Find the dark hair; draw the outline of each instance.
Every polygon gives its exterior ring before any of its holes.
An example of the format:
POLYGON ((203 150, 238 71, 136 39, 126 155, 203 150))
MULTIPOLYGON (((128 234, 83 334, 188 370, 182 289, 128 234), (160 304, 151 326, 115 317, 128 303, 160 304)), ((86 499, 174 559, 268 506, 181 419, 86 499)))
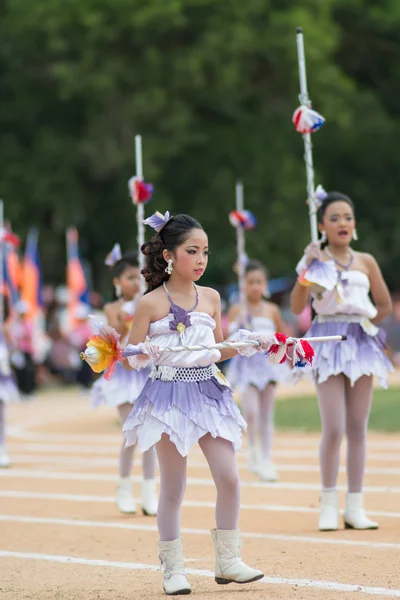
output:
POLYGON ((334 192, 329 192, 318 209, 317 214, 318 223, 322 224, 327 207, 334 202, 339 201, 343 201, 349 204, 353 211, 354 214, 355 208, 353 203, 351 199, 346 195, 340 192, 334 192))
POLYGON ((184 243, 193 229, 204 229, 197 220, 190 216, 185 214, 178 214, 170 219, 160 232, 155 235, 151 240, 143 244, 141 250, 146 257, 146 263, 144 268, 141 272, 145 279, 148 286, 146 293, 155 289, 170 278, 165 270, 167 263, 162 255, 165 249, 171 252, 184 243))
POLYGON ((137 252, 126 252, 112 267, 112 277, 117 278, 121 277, 125 270, 131 267, 139 267, 137 252))
POLYGON ((259 261, 255 260, 250 260, 246 265, 245 269, 245 273, 246 275, 251 272, 256 271, 261 271, 265 276, 267 280, 268 278, 268 271, 266 267, 259 261))

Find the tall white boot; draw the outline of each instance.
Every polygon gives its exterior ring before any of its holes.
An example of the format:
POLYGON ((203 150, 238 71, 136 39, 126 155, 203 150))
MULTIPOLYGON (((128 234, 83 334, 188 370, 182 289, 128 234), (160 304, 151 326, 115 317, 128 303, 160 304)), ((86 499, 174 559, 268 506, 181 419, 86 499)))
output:
POLYGON ((186 595, 191 593, 191 587, 186 577, 183 556, 183 549, 182 538, 178 538, 171 541, 159 541, 159 556, 164 573, 163 574, 163 582, 164 590, 167 595, 186 595))
POLYGON ((212 529, 211 534, 213 539, 215 552, 215 581, 219 584, 228 584, 232 582, 239 583, 248 583, 256 581, 263 578, 264 574, 259 570, 247 566, 242 560, 240 554, 240 549, 241 543, 239 534, 239 530, 220 530, 212 529))
POLYGON ((322 491, 320 498, 320 508, 319 531, 336 531, 339 526, 338 503, 337 491, 336 490, 332 491, 322 491))
POLYGON ((379 524, 371 520, 366 516, 363 505, 363 493, 348 493, 346 497, 346 507, 343 515, 345 528, 350 529, 364 530, 369 529, 379 529, 379 524))
POLYGON ((256 474, 258 474, 259 462, 258 453, 258 449, 256 444, 252 444, 248 443, 247 448, 247 467, 250 472, 256 474))
POLYGON ((155 516, 157 513, 158 501, 158 497, 156 491, 156 483, 155 479, 146 479, 142 481, 141 488, 142 508, 144 515, 149 516, 155 516))
POLYGON ((277 482, 279 479, 279 477, 275 467, 272 462, 264 459, 260 464, 258 472, 259 475, 262 480, 268 482, 277 482))
POLYGON ((5 446, 1 445, 0 446, 0 468, 6 468, 10 467, 11 463, 5 446))
POLYGON ((134 499, 132 495, 132 482, 131 477, 127 477, 120 477, 119 484, 117 490, 117 495, 116 497, 118 509, 119 509, 121 513, 128 514, 136 514, 136 504, 134 499))

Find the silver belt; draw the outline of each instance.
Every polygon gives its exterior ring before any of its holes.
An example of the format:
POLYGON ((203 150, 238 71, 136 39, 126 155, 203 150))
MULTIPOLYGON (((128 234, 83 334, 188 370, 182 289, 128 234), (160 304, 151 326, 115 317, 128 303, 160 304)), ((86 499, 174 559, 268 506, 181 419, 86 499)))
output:
POLYGON ((368 318, 360 315, 345 314, 325 315, 321 315, 317 314, 313 321, 319 323, 341 322, 342 323, 360 323, 365 320, 368 320, 368 318))
POLYGON ((216 376, 220 372, 216 365, 214 364, 206 367, 177 367, 161 365, 159 366, 153 366, 149 376, 153 380, 158 379, 164 381, 198 382, 208 380, 216 376))

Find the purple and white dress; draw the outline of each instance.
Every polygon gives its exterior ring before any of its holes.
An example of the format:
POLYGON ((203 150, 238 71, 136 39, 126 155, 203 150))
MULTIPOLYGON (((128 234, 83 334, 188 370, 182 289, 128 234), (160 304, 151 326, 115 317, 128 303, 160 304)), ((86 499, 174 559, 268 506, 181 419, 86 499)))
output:
MULTIPOLYGON (((168 435, 182 456, 186 456, 191 448, 201 438, 209 432, 214 438, 219 437, 231 441, 237 451, 241 448, 242 431, 246 430, 246 424, 232 398, 232 392, 228 382, 214 363, 220 358, 220 350, 203 350, 194 352, 186 351, 175 353, 165 352, 155 360, 148 379, 140 395, 137 399, 123 428, 128 446, 138 443, 143 453, 158 442, 164 433, 168 435)), ((187 311, 174 304, 167 291, 171 307, 170 313, 165 317, 151 324, 148 333, 151 342, 160 347, 186 345, 211 345, 215 343, 214 332, 216 324, 213 318, 205 312, 197 312, 198 296, 196 287, 196 303, 192 311, 187 311)))
POLYGON ((19 393, 12 374, 9 359, 9 353, 5 338, 1 333, 0 335, 0 401, 7 403, 19 399, 19 393))
MULTIPOLYGON (((106 380, 103 376, 94 383, 91 389, 91 404, 93 408, 105 404, 113 408, 129 403, 133 405, 143 388, 149 375, 150 369, 144 369, 141 371, 130 371, 124 368, 121 362, 117 362, 113 376, 110 380, 106 380)), ((122 348, 126 345, 129 333, 120 341, 122 348)), ((132 309, 132 313, 134 306, 131 302, 132 309)))
MULTIPOLYGON (((261 352, 249 357, 238 355, 231 359, 227 371, 227 377, 233 389, 243 392, 250 386, 256 387, 260 392, 264 390, 269 383, 290 382, 292 379, 291 374, 291 370, 288 364, 278 365, 274 365, 269 362, 261 352)), ((257 316, 252 317, 248 316, 249 323, 246 323, 246 329, 266 335, 274 335, 276 328, 274 321, 270 318, 257 316)), ((232 327, 230 327, 230 334, 239 329, 238 324, 232 323, 232 327)))
MULTIPOLYGON (((370 285, 368 276, 361 271, 351 269, 344 271, 336 271, 336 280, 330 290, 325 290, 315 294, 311 293, 313 309, 317 313, 306 336, 328 336, 341 334, 347 336, 347 342, 331 342, 314 344, 315 355, 313 367, 313 373, 317 383, 323 383, 332 375, 344 374, 350 381, 352 386, 363 375, 373 375, 378 377, 381 386, 387 388, 388 372, 395 370, 384 352, 385 346, 385 333, 369 321, 377 315, 377 310, 369 297, 370 285)), ((334 261, 327 261, 330 265, 331 271, 334 261)), ((301 271, 302 260, 297 268, 301 271)))

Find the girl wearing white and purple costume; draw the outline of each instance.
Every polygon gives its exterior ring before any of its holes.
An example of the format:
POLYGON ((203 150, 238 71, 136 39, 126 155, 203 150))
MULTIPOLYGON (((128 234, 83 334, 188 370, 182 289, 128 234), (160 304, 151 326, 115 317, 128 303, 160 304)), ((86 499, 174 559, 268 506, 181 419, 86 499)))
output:
POLYGON ((392 312, 390 296, 376 261, 371 255, 353 251, 350 246, 352 240, 357 239, 354 216, 354 206, 349 197, 337 192, 326 194, 318 210, 319 229, 322 234, 323 250, 318 242, 310 244, 297 268, 299 279, 292 293, 292 311, 297 314, 302 312, 311 294, 313 308, 316 314, 309 332, 310 337, 341 334, 347 336, 347 342, 317 344, 313 366, 322 426, 322 436, 320 448, 320 464, 322 484, 319 530, 338 530, 338 504, 336 488, 340 457, 340 448, 343 435, 347 434, 347 467, 348 489, 344 519, 346 528, 363 529, 377 529, 378 524, 368 519, 364 511, 362 490, 366 452, 366 436, 373 392, 373 376, 378 377, 382 387, 387 387, 387 374, 393 367, 384 353, 384 334, 375 325, 392 312), (310 283, 317 284, 312 288, 308 287, 310 283), (369 298, 371 292, 374 305, 369 298))
MULTIPOLYGON (((247 425, 247 443, 248 465, 249 471, 259 475, 264 481, 278 481, 278 475, 271 459, 271 455, 274 430, 274 411, 277 382, 290 381, 290 369, 287 365, 271 364, 262 354, 258 353, 249 358, 239 355, 235 356, 230 362, 227 372, 227 377, 233 389, 241 392, 241 404, 247 425), (261 450, 259 453, 258 442, 261 450)), ((277 331, 283 331, 283 325, 279 307, 275 304, 264 299, 264 295, 267 288, 267 273, 265 267, 257 261, 250 261, 246 264, 244 282, 246 301, 245 313, 242 317, 242 307, 238 304, 232 306, 228 312, 229 330, 230 335, 241 327, 267 335, 273 335, 277 331)))
MULTIPOLYGON (((9 360, 9 353, 6 340, 4 334, 0 331, 0 468, 5 468, 10 466, 10 460, 7 452, 6 441, 6 413, 7 405, 10 401, 19 400, 19 395, 18 390, 13 378, 9 360)), ((0 301, 3 301, 2 297, 0 301)))
MULTIPOLYGON (((232 397, 231 388, 214 363, 237 354, 233 349, 213 350, 206 347, 222 340, 220 297, 215 290, 194 285, 204 273, 208 260, 208 238, 201 225, 189 215, 180 215, 170 218, 157 213, 145 221, 156 229, 157 235, 141 248, 147 259, 143 273, 148 284, 148 293, 139 301, 129 341, 135 345, 143 342, 148 334, 153 350, 155 346, 204 345, 204 350, 196 352, 185 351, 177 353, 164 352, 161 356, 155 353, 150 377, 123 427, 128 444, 138 443, 143 451, 155 444, 160 468, 160 497, 157 515, 159 534, 159 554, 164 570, 164 589, 167 595, 190 594, 191 588, 185 574, 182 544, 180 536, 180 511, 186 484, 187 454, 192 446, 198 443, 208 462, 217 490, 216 519, 217 529, 212 531, 216 556, 215 577, 217 583, 246 583, 262 578, 263 573, 246 565, 240 558, 238 524, 240 504, 240 486, 235 451, 241 447, 241 431, 247 427, 232 397)), ((125 359, 131 368, 139 368, 147 363, 142 355, 125 359)))
MULTIPOLYGON (((121 336, 120 342, 122 346, 126 345, 135 309, 135 297, 140 289, 140 276, 136 253, 121 254, 120 246, 116 244, 105 263, 112 268, 113 281, 118 299, 114 302, 107 304, 104 310, 108 322, 121 336)), ((116 363, 114 375, 111 380, 107 380, 104 376, 96 381, 92 387, 92 407, 105 404, 118 410, 120 420, 123 425, 136 399, 140 394, 149 374, 149 370, 137 371, 127 371, 121 363, 116 363)), ((132 492, 132 480, 131 475, 133 464, 135 445, 125 448, 125 439, 120 450, 119 463, 119 481, 116 500, 120 512, 127 514, 136 513, 136 505, 132 492)), ((142 509, 145 515, 154 516, 157 512, 157 504, 156 483, 155 479, 156 459, 154 448, 150 448, 142 456, 143 479, 141 485, 141 495, 142 509)))

